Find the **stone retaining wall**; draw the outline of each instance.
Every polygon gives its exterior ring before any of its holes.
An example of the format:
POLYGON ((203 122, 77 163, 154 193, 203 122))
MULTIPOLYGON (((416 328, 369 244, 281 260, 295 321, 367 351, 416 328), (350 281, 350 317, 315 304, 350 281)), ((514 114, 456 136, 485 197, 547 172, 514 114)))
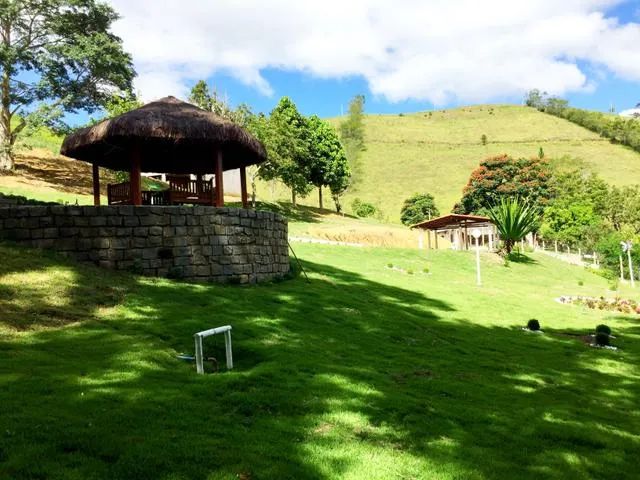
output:
POLYGON ((198 206, 194 207, 120 206, 86 207, 74 206, 0 206, 0 239, 7 239, 34 247, 56 250, 64 255, 80 261, 89 261, 106 268, 131 271, 145 275, 201 281, 251 283, 282 277, 289 271, 289 263, 286 219, 278 214, 241 209, 198 206))

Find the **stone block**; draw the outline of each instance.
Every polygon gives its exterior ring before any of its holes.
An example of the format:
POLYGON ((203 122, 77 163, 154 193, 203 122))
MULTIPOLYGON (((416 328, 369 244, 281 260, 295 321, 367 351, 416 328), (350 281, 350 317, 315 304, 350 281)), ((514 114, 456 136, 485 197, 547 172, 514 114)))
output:
POLYGON ((142 249, 142 258, 146 260, 156 259, 158 258, 158 254, 157 249, 153 248, 142 249))
POLYGON ((196 275, 199 276, 203 277, 210 276, 211 274, 211 266, 207 265, 198 265, 196 268, 196 275))
POLYGON ((77 242, 75 238, 58 238, 55 243, 55 247, 57 250, 66 251, 77 250, 77 242))
POLYGON ((100 216, 96 216, 98 217, 90 217, 89 222, 90 226, 95 226, 99 227, 106 226, 107 224, 106 217, 100 216))
POLYGON ((106 238, 94 238, 93 241, 94 248, 101 249, 106 249, 110 248, 110 239, 106 238))
POLYGON ((125 249, 130 248, 130 237, 116 237, 118 238, 111 239, 111 248, 118 249, 125 249))
POLYGON ((153 247, 159 247, 163 245, 163 238, 160 236, 156 236, 152 237, 148 237, 147 239, 142 239, 146 241, 146 245, 153 247))
POLYGON ((186 223, 186 219, 185 215, 174 215, 172 216, 171 217, 171 221, 170 221, 172 226, 184 226, 186 223))
POLYGON ((135 223, 143 226, 152 226, 162 224, 163 222, 161 218, 155 215, 139 217, 134 217, 138 223, 135 223))
POLYGON ((57 238, 59 235, 59 229, 54 227, 50 228, 45 228, 44 231, 44 238, 57 238))
POLYGON ((140 222, 140 219, 136 216, 132 216, 128 217, 124 217, 123 220, 123 225, 127 227, 134 227, 139 226, 140 222))
POLYGON ((71 237, 78 236, 79 234, 80 229, 77 227, 61 227, 59 230, 59 235, 62 237, 71 237))
MULTIPOLYGON (((147 240, 146 238, 138 237, 134 237, 132 241, 132 244, 134 248, 142 248, 146 246, 147 244, 147 240)), ((162 237, 157 237, 160 238, 162 237)))
POLYGON ((183 256, 185 257, 180 257, 174 258, 174 262, 173 260, 174 265, 179 266, 186 266, 191 264, 191 257, 183 256))
POLYGON ((73 226, 73 218, 69 216, 55 216, 55 225, 58 226, 73 226))
MULTIPOLYGON (((115 233, 116 237, 132 237, 133 233, 133 228, 129 227, 117 227, 115 233)), ((134 218, 132 217, 125 217, 128 218, 134 218)))

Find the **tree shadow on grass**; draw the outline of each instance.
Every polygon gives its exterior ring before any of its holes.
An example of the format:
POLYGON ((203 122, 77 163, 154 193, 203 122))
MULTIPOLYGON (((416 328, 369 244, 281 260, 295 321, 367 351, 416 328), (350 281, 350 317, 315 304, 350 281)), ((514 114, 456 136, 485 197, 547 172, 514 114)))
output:
POLYGON ((135 283, 129 275, 112 272, 104 273, 89 265, 83 265, 62 258, 53 252, 36 250, 6 242, 0 242, 0 256, 3 260, 0 269, 0 328, 21 331, 44 327, 57 327, 96 318, 102 313, 120 303, 127 292, 135 288, 135 283))
POLYGON ((532 264, 538 264, 539 262, 535 259, 525 254, 515 251, 511 253, 506 257, 510 262, 529 265, 532 264))
MULTIPOLYGON (((298 205, 295 207, 289 202, 257 202, 257 209, 275 212, 287 217, 290 221, 310 223, 316 223, 321 222, 326 215, 331 214, 338 215, 335 211, 328 209, 323 209, 302 205, 298 205)), ((341 216, 354 219, 358 217, 342 213, 341 216)))
MULTIPOLYGON (((306 269, 315 272, 310 284, 298 280, 249 288, 182 284, 162 280, 142 279, 117 313, 69 327, 30 334, 26 341, 0 340, 4 360, 0 365, 0 401, 5 412, 0 423, 0 453, 0 473, 12 478, 63 477, 97 478, 340 478, 348 475, 359 478, 632 478, 638 449, 637 379, 637 329, 630 327, 629 341, 633 347, 620 354, 585 348, 569 340, 530 335, 514 329, 481 326, 460 316, 454 305, 420 293, 374 282, 356 273, 304 261, 306 269), (174 359, 177 352, 192 352, 193 332, 228 323, 233 325, 235 371, 205 376, 195 376, 193 366, 174 359)), ((223 341, 214 337, 206 344, 207 353, 223 359, 223 341)))

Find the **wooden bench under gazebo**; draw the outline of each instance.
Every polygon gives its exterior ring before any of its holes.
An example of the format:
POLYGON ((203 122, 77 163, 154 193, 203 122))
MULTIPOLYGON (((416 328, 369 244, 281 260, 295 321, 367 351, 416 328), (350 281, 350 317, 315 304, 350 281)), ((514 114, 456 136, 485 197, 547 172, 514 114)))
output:
POLYGON ((129 181, 108 185, 107 189, 109 205, 174 205, 191 204, 224 206, 223 171, 239 169, 242 204, 246 208, 248 204, 246 174, 246 167, 263 162, 266 158, 266 153, 261 143, 245 129, 212 113, 172 97, 166 97, 124 114, 77 131, 66 137, 61 148, 62 155, 91 163, 93 167, 93 183, 94 205, 100 205, 100 190, 99 167, 129 172, 129 181), (167 174, 168 190, 142 191, 141 172, 161 172, 167 174), (204 176, 212 174, 211 180, 205 180, 204 176))

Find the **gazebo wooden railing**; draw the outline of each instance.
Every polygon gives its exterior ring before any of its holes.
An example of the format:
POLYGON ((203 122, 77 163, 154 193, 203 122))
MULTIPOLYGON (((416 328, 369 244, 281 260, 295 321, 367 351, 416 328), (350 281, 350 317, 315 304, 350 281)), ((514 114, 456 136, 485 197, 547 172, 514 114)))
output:
MULTIPOLYGON (((141 191, 142 205, 171 205, 190 204, 215 205, 215 188, 213 183, 213 179, 207 181, 202 179, 192 180, 187 177, 168 178, 169 190, 153 191, 145 190, 141 191)), ((124 182, 120 183, 107 185, 108 205, 120 205, 132 203, 132 191, 130 182, 124 182)))

